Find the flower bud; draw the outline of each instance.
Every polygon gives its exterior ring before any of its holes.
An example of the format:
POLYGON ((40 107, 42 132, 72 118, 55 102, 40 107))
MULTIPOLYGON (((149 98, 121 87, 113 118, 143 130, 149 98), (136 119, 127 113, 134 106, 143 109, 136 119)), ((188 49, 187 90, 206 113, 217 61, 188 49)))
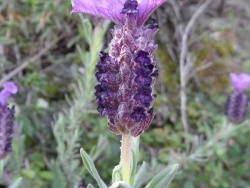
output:
POLYGON ((247 112, 248 102, 247 96, 243 93, 242 92, 240 93, 235 92, 234 94, 228 96, 225 110, 225 114, 227 115, 229 121, 233 123, 239 123, 244 120, 245 117, 247 112))

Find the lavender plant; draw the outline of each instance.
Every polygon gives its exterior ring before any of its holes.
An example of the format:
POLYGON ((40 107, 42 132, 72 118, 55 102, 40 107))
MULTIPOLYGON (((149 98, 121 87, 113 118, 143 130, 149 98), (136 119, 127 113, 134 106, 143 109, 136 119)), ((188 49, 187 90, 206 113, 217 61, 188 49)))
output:
MULTIPOLYGON (((106 0, 100 2, 80 0, 72 0, 72 4, 73 8, 72 13, 85 13, 105 18, 113 21, 116 25, 111 31, 113 38, 110 44, 108 53, 100 52, 100 60, 97 65, 96 77, 99 83, 95 88, 95 94, 98 107, 97 109, 101 116, 107 116, 108 126, 113 133, 122 135, 120 164, 114 168, 112 178, 113 185, 110 187, 138 187, 139 180, 143 181, 143 174, 145 174, 146 169, 143 164, 141 168, 136 175, 139 144, 139 137, 148 127, 154 115, 152 105, 156 96, 153 92, 153 86, 155 81, 155 77, 158 73, 153 54, 157 47, 153 41, 153 37, 159 29, 154 19, 149 24, 144 26, 145 22, 152 12, 164 2, 164 0, 145 1, 125 0, 115 2, 106 0)), ((173 165, 163 170, 152 179, 146 186, 148 188, 161 188, 166 186, 170 183, 177 171, 179 165, 173 165)), ((100 177, 89 155, 81 148, 81 153, 85 166, 96 180, 100 188, 107 187, 107 186, 100 177)))
MULTIPOLYGON (((107 140, 117 139, 113 134, 107 139, 105 129, 105 119, 96 118, 97 111, 92 111, 92 102, 94 94, 95 76, 95 66, 99 52, 103 49, 104 37, 109 22, 94 24, 94 26, 83 16, 67 18, 70 0, 62 5, 62 1, 38 2, 23 0, 21 4, 14 1, 6 1, 1 4, 0 17, 2 25, 0 41, 0 70, 2 78, 0 84, 12 78, 17 81, 21 91, 18 100, 20 104, 17 108, 18 127, 23 139, 13 137, 12 153, 0 161, 0 187, 13 187, 85 188, 85 185, 79 186, 82 177, 83 184, 90 181, 87 172, 87 168, 81 168, 78 152, 81 143, 86 142, 84 149, 88 150, 89 155, 83 150, 81 151, 84 161, 94 176, 102 186, 108 186, 101 180, 101 176, 108 183, 109 162, 116 161, 117 149, 112 146, 117 146, 115 142, 107 144, 107 140), (101 170, 100 177, 94 167, 94 162, 101 170), (53 116, 55 118, 52 126, 53 136, 49 126, 53 116), (49 105, 40 108, 40 99, 49 105), (19 187, 21 179, 13 180, 21 176, 24 183, 19 187), (67 106, 62 99, 66 92, 67 106), (92 142, 96 143, 96 138, 100 138, 94 148, 92 142), (74 21, 80 18, 77 28, 74 21), (109 155, 109 161, 102 160, 109 155), (59 108, 61 112, 55 112, 59 108)), ((224 54, 232 49, 218 37, 216 29, 216 41, 213 40, 214 25, 212 19, 216 18, 216 10, 212 8, 207 15, 204 11, 205 23, 199 15, 199 22, 192 27, 185 27, 190 29, 188 36, 186 66, 193 62, 192 71, 185 79, 194 79, 186 89, 188 96, 187 117, 192 135, 183 132, 180 125, 177 91, 179 84, 178 74, 169 74, 174 71, 178 72, 178 66, 169 69, 173 64, 161 43, 158 56, 163 64, 158 64, 160 74, 158 92, 157 117, 151 130, 141 135, 144 145, 141 152, 145 158, 152 155, 150 169, 144 161, 136 174, 136 164, 138 156, 139 136, 132 138, 132 147, 130 165, 132 188, 144 188, 153 176, 162 169, 162 165, 176 163, 182 166, 180 174, 172 187, 248 187, 248 147, 249 121, 243 121, 246 117, 235 115, 237 120, 232 123, 227 121, 217 122, 221 115, 221 103, 225 96, 215 95, 218 87, 223 90, 226 82, 218 79, 214 74, 219 54, 219 61, 223 60, 224 54), (212 83, 211 79, 216 78, 216 84, 208 90, 213 93, 213 101, 202 95, 207 91, 202 86, 205 79, 212 83), (204 76, 202 69, 206 69, 212 65, 213 75, 204 76), (199 42, 200 34, 206 39, 199 42), (205 47, 205 54, 198 49, 205 47), (209 61, 208 65, 197 67, 209 61), (205 36, 204 32, 210 33, 205 36)), ((141 105, 147 113, 151 108, 154 98, 153 86, 156 77, 151 75, 156 69, 149 75, 127 74, 135 84, 135 89, 128 88, 130 92, 139 91, 136 82, 136 77, 148 81, 143 83, 151 92, 146 94, 143 100, 135 97, 136 93, 129 93, 123 94, 125 100, 117 100, 120 85, 128 79, 120 76, 120 62, 116 61, 117 57, 104 50, 101 54, 101 59, 97 66, 96 76, 100 87, 113 84, 113 80, 117 79, 118 90, 112 91, 107 87, 95 92, 98 104, 98 111, 110 121, 112 117, 110 112, 114 113, 114 117, 120 121, 119 107, 126 102, 125 97, 131 98, 128 118, 133 120, 140 119, 138 126, 143 120, 144 115, 132 116, 134 103, 141 105), (115 59, 115 65, 119 64, 118 74, 109 68, 113 61, 108 59, 115 59), (115 98, 109 96, 113 91, 115 98)), ((200 9, 198 4, 191 1, 172 0, 168 5, 172 3, 176 16, 172 15, 172 8, 168 6, 163 7, 156 13, 161 26, 162 35, 161 42, 171 48, 179 50, 179 40, 187 20, 192 12, 200 9), (166 31, 163 27, 169 28, 170 32, 166 31), (167 33, 174 34, 168 38, 167 33), (176 23, 172 22, 176 17, 176 23)), ((245 111, 244 99, 249 94, 245 91, 240 92, 242 97, 231 97, 239 90, 235 88, 229 98, 230 114, 241 114, 245 111)), ((123 180, 122 163, 114 168, 111 187, 128 186, 123 180)), ((121 126, 115 122, 116 134, 135 133, 126 123, 120 131, 121 126)), ((228 14, 226 10, 219 18, 219 33, 223 32, 221 18, 228 14)), ((141 50, 146 58, 150 58, 150 64, 155 64, 146 49, 141 50)), ((122 38, 126 37, 123 22, 115 27, 120 27, 122 38)), ((230 58, 239 60, 244 56, 234 52, 230 58)), ((230 65, 225 65, 220 73, 226 75, 230 65)), ((139 52, 129 50, 135 60, 139 52)), ((132 63, 129 63, 130 73, 135 71, 132 63)), ((97 6, 105 1, 97 0, 93 6, 97 6)), ((243 64, 247 64, 246 71, 249 64, 244 62, 236 67, 241 69, 243 64)), ((121 16, 126 17, 126 7, 122 12, 121 16)), ((157 23, 152 20, 151 25, 157 28, 157 23)), ((243 80, 239 78, 237 85, 242 84, 243 80)), ((140 62, 134 62, 140 69, 140 62)), ((153 183, 162 183, 157 179, 153 183)), ((156 187, 151 183, 147 186, 156 187)), ((235 29, 230 28, 230 34, 235 29)), ((231 2, 227 3, 232 7, 231 2)))

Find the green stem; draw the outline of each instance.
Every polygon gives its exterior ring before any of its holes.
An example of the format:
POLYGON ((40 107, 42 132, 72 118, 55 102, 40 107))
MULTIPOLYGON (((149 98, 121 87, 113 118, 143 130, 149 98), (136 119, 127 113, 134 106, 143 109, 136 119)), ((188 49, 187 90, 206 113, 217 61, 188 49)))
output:
POLYGON ((132 136, 123 134, 122 136, 121 145, 121 157, 120 162, 122 167, 122 171, 123 181, 129 183, 130 183, 131 170, 131 166, 132 148, 132 136))

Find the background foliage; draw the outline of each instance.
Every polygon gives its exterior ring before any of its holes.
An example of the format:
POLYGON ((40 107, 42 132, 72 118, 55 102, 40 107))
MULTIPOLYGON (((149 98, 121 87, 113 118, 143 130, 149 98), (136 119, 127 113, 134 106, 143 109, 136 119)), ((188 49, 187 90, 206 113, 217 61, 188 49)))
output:
MULTIPOLYGON (((119 157, 120 137, 110 133, 107 128, 106 121, 97 114, 93 94, 95 65, 97 61, 100 50, 107 48, 111 37, 109 30, 114 24, 95 18, 69 14, 71 9, 70 1, 9 0, 0 3, 0 71, 1 77, 0 84, 7 80, 13 80, 18 86, 20 91, 10 102, 16 106, 16 117, 19 127, 14 139, 12 154, 0 163, 0 187, 7 187, 19 177, 23 177, 22 187, 29 188, 59 188, 84 187, 89 183, 96 185, 83 166, 79 153, 80 146, 84 148, 92 156, 101 176, 107 183, 111 182, 112 169, 119 163, 119 157)), ((157 63, 160 70, 155 89, 158 96, 155 102, 156 115, 149 129, 141 137, 141 161, 145 160, 150 164, 148 178, 167 165, 176 162, 182 165, 170 188, 177 188, 181 187, 188 188, 206 187, 223 188, 231 187, 244 188, 250 187, 249 176, 250 149, 249 138, 250 130, 249 121, 245 121, 240 125, 232 125, 227 122, 224 116, 224 106, 227 96, 231 91, 229 83, 228 72, 250 72, 249 40, 250 30, 249 24, 250 14, 250 2, 246 0, 227 0, 213 1, 198 19, 192 29, 188 43, 188 52, 192 60, 192 70, 188 76, 186 91, 188 100, 187 105, 188 122, 190 129, 188 133, 183 130, 180 113, 180 89, 179 66, 182 31, 202 1, 190 0, 181 0, 173 1, 169 0, 152 15, 159 21, 160 30, 156 38, 159 48, 156 53, 157 63)))

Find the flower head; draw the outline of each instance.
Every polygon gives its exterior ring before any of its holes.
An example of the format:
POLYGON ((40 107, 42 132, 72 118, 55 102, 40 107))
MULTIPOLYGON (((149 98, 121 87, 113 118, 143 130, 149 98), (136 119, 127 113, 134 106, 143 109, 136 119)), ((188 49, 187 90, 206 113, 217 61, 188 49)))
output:
POLYGON ((240 93, 245 91, 249 86, 250 88, 250 74, 245 74, 245 73, 237 75, 238 74, 232 73, 230 74, 231 82, 231 83, 235 91, 240 93))
POLYGON ((111 0, 71 0, 72 5, 73 9, 72 9, 71 13, 85 13, 105 18, 110 20, 114 22, 119 25, 123 25, 126 21, 126 17, 124 13, 134 12, 138 12, 138 17, 137 24, 138 26, 142 26, 155 9, 165 2, 165 0, 111 0))
POLYGON ((225 109, 225 113, 227 116, 229 121, 233 123, 238 123, 244 120, 245 117, 247 113, 248 102, 248 98, 245 93, 244 91, 249 87, 250 87, 250 75, 248 74, 240 74, 238 75, 234 73, 230 73, 231 83, 234 89, 234 93, 228 96, 225 109))
POLYGON ((4 88, 0 93, 0 139, 0 159, 3 159, 8 153, 12 151, 11 143, 12 139, 13 130, 14 124, 14 107, 11 108, 7 107, 7 100, 10 95, 13 94, 17 93, 18 89, 17 88, 13 82, 7 82, 3 84, 4 88))
POLYGON ((153 54, 157 47, 154 43, 153 38, 158 30, 158 25, 154 19, 148 25, 143 26, 144 22, 155 9, 165 1, 163 0, 116 0, 118 1, 104 0, 97 1, 89 0, 72 0, 73 12, 82 12, 106 18, 112 20, 117 24, 111 31, 113 38, 109 44, 109 53, 101 52, 100 60, 96 66, 97 70, 96 77, 99 83, 95 88, 95 94, 98 107, 97 109, 101 116, 107 116, 109 129, 116 134, 126 134, 134 136, 138 136, 148 128, 150 123, 154 116, 153 111, 153 102, 156 96, 153 92, 153 86, 158 73, 153 54))

